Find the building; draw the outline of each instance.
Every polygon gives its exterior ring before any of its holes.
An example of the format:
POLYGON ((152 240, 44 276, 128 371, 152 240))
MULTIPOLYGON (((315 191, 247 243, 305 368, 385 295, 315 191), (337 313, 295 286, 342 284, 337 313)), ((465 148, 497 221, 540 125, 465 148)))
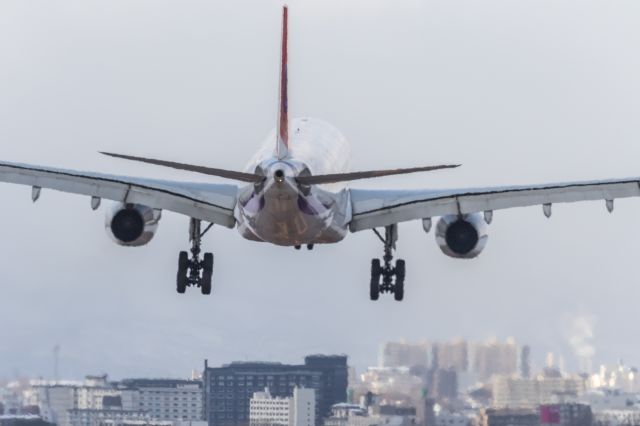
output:
POLYGON ((128 379, 121 382, 109 382, 106 376, 89 376, 81 383, 35 383, 31 391, 33 402, 37 405, 44 420, 62 426, 88 426, 106 421, 118 423, 136 421, 201 421, 203 417, 203 400, 202 383, 198 381, 166 379, 128 379))
POLYGON ((315 393, 314 389, 295 388, 292 397, 273 397, 267 388, 264 392, 255 392, 250 401, 250 426, 314 426, 315 422, 315 393))
POLYGON ((323 421, 324 426, 348 426, 350 417, 358 416, 363 417, 368 416, 368 412, 366 408, 356 404, 346 403, 333 404, 332 409, 331 416, 327 418, 323 421))
POLYGON ((427 368, 429 358, 430 346, 427 342, 419 343, 395 342, 388 342, 381 346, 379 367, 413 367, 417 366, 427 368))
POLYGON ((332 405, 341 402, 345 402, 347 398, 348 372, 346 356, 332 356, 315 355, 306 357, 304 365, 287 365, 279 363, 249 362, 236 362, 217 368, 208 367, 207 362, 203 373, 204 383, 204 407, 205 419, 210 426, 247 426, 250 422, 250 400, 254 393, 263 391, 267 387, 273 397, 291 397, 296 387, 314 389, 316 402, 315 424, 320 424, 322 419, 330 415, 332 405))
POLYGON ((584 404, 572 403, 566 404, 549 404, 540 406, 540 426, 592 426, 593 422, 592 412, 590 406, 584 404))
POLYGON ((608 389, 604 388, 602 389, 590 390, 581 396, 579 401, 587 405, 589 405, 594 413, 601 411, 612 410, 626 410, 633 409, 640 412, 640 395, 635 393, 628 393, 618 389, 608 389))
POLYGON ((417 422, 419 426, 436 426, 435 405, 435 400, 427 397, 426 392, 423 391, 422 396, 418 402, 416 409, 417 422))
POLYGON ((576 378, 547 378, 541 377, 529 379, 499 376, 494 378, 493 383, 493 406, 497 408, 524 408, 535 409, 541 404, 549 404, 565 402, 567 400, 574 400, 585 391, 585 386, 583 380, 576 378))
POLYGON ((431 396, 432 396, 438 400, 453 400, 457 398, 458 391, 457 374, 453 368, 447 369, 438 369, 432 372, 432 377, 430 381, 431 396))
POLYGON ((539 413, 529 410, 497 409, 491 408, 481 410, 477 423, 478 426, 540 426, 539 413))
POLYGON ((468 371, 469 365, 469 352, 468 343, 464 340, 455 340, 451 342, 445 342, 435 343, 432 348, 432 369, 452 369, 458 372, 468 371))
POLYGON ((139 421, 145 424, 151 421, 151 417, 144 411, 139 411, 116 409, 73 409, 68 412, 69 421, 72 426, 101 426, 106 423, 121 424, 139 421))
POLYGON ((418 395, 424 388, 424 379, 411 373, 410 369, 406 367, 387 367, 383 368, 377 367, 369 367, 361 376, 358 392, 359 395, 365 395, 370 392, 381 397, 403 395, 407 396, 412 395, 418 395))
POLYGON ((476 372, 478 380, 485 382, 489 380, 495 375, 504 375, 509 376, 517 373, 518 361, 518 348, 513 340, 509 339, 504 343, 493 341, 486 343, 477 343, 473 345, 473 370, 476 372))
POLYGON ((117 384, 121 394, 123 408, 135 411, 145 411, 154 419, 177 421, 199 421, 203 419, 203 393, 202 382, 190 380, 166 379, 126 379, 117 384))
POLYGON ((440 410, 435 418, 435 426, 472 426, 473 420, 468 416, 462 413, 455 413, 445 410, 440 410))
POLYGON ((419 424, 416 415, 416 411, 415 407, 390 405, 374 405, 367 408, 352 404, 335 404, 332 409, 332 416, 324 420, 324 426, 415 426, 419 424))
POLYGON ((521 349, 520 362, 520 374, 522 378, 529 378, 531 374, 531 364, 530 357, 531 359, 530 348, 527 344, 521 349))
POLYGON ((69 410, 81 409, 103 410, 105 398, 108 402, 113 397, 118 397, 120 393, 107 379, 106 375, 101 376, 88 376, 81 382, 34 382, 30 391, 30 403, 38 406, 40 414, 44 421, 57 424, 59 426, 71 426, 69 414, 69 410))
POLYGON ((640 410, 634 409, 614 409, 610 410, 606 410, 595 413, 594 414, 593 426, 640 426, 640 410))
POLYGON ((54 424, 46 422, 38 415, 9 414, 5 415, 0 413, 0 426, 55 426, 54 424))

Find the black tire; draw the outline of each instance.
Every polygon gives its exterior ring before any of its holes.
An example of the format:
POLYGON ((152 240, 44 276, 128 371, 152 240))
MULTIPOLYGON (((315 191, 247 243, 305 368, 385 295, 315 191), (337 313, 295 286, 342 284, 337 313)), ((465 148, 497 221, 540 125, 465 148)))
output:
POLYGON ((201 291, 203 295, 210 295, 212 288, 212 283, 213 263, 214 259, 212 253, 205 253, 204 255, 202 269, 203 269, 201 283, 201 291))
POLYGON ((188 258, 188 252, 182 251, 179 255, 178 267, 177 278, 177 292, 181 294, 185 293, 187 285, 187 276, 189 259, 188 258))
POLYGON ((203 270, 206 271, 212 272, 213 271, 213 267, 214 257, 212 253, 205 253, 203 259, 203 270))
POLYGON ((406 268, 405 261, 401 259, 396 261, 395 270, 395 276, 394 299, 397 301, 402 301, 404 297, 404 287, 406 268))
POLYGON ((188 252, 184 251, 179 252, 179 257, 178 266, 179 270, 186 270, 188 267, 189 261, 188 252))
POLYGON ((201 280, 201 291, 203 295, 208 295, 211 293, 212 285, 212 275, 211 271, 203 271, 203 274, 201 280))
POLYGON ((372 259, 371 266, 370 294, 370 298, 373 302, 379 299, 380 289, 380 278, 382 271, 381 264, 379 259, 372 259))

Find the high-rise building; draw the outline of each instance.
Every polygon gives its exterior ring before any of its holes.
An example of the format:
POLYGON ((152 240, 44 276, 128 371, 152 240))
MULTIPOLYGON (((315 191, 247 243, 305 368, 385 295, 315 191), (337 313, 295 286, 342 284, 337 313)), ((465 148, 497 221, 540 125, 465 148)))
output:
POLYGON ((333 404, 347 401, 348 369, 346 356, 331 356, 315 355, 306 357, 304 365, 287 365, 279 363, 249 362, 236 362, 217 368, 209 367, 206 361, 203 375, 204 381, 204 406, 205 418, 210 426, 248 426, 250 421, 250 400, 254 393, 268 388, 271 395, 275 397, 291 397, 296 387, 315 390, 316 406, 315 422, 319 425, 322 418, 329 416, 333 404))
POLYGON ((520 372, 522 378, 529 378, 531 373, 530 356, 531 356, 530 352, 530 348, 528 345, 524 345, 521 351, 520 362, 520 372))
POLYGON ((434 407, 435 407, 436 401, 432 398, 427 397, 426 392, 423 392, 422 398, 419 400, 416 411, 417 418, 419 426, 436 426, 436 419, 434 407))
POLYGON ((250 426, 314 426, 315 422, 315 391, 311 389, 295 388, 292 397, 281 398, 271 396, 268 389, 262 392, 255 392, 250 401, 250 426))
POLYGON ((477 373, 477 378, 481 381, 488 381, 493 375, 512 375, 517 373, 518 357, 518 353, 517 346, 514 341, 510 339, 506 343, 502 343, 494 341, 486 343, 478 343, 473 346, 473 370, 477 373))
POLYGON ((305 367, 312 370, 321 372, 320 381, 320 389, 317 396, 318 412, 322 418, 330 415, 332 405, 341 402, 347 402, 348 373, 347 356, 339 356, 312 355, 304 357, 305 367))
POLYGON ((469 354, 468 343, 464 340, 457 340, 450 342, 441 342, 433 344, 432 357, 432 369, 452 369, 458 372, 468 371, 469 365, 469 354))
POLYGON ((430 347, 429 343, 388 342, 382 345, 380 355, 380 367, 428 367, 428 363, 430 347))
POLYGON ((438 400, 452 400, 456 399, 458 393, 457 372, 452 368, 447 369, 438 369, 433 371, 432 382, 430 387, 432 396, 438 400))

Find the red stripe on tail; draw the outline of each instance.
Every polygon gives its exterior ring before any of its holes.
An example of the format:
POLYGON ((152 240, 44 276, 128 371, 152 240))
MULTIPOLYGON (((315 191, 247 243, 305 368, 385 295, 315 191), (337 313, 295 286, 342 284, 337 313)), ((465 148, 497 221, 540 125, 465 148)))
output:
POLYGON ((283 5, 282 26, 282 36, 281 53, 280 76, 279 106, 278 119, 278 130, 276 154, 279 159, 285 158, 288 153, 289 140, 288 117, 288 77, 287 73, 288 59, 288 7, 283 5))

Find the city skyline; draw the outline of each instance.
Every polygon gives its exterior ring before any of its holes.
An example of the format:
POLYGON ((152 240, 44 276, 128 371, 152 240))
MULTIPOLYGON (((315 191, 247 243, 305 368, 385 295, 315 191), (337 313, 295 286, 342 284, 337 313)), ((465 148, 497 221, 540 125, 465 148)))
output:
MULTIPOLYGON (((483 376, 481 370, 488 368, 507 368, 503 372, 522 373, 522 363, 527 362, 529 372, 541 371, 546 367, 552 367, 568 373, 596 373, 601 366, 626 365, 635 368, 635 364, 625 363, 625 357, 620 356, 597 363, 591 358, 586 360, 573 353, 558 351, 543 352, 510 336, 505 339, 492 338, 481 340, 468 340, 457 337, 448 339, 431 340, 423 339, 416 340, 396 339, 380 343, 372 348, 369 363, 354 361, 353 357, 345 351, 331 352, 337 356, 348 356, 349 366, 357 374, 361 374, 373 367, 406 367, 419 366, 430 367, 435 365, 445 369, 452 367, 456 370, 473 371, 480 374, 479 379, 486 379, 490 376, 483 376), (425 356, 418 362, 417 360, 422 354, 400 355, 394 352, 394 347, 408 348, 421 348, 425 356), (505 347, 513 347, 513 353, 503 353, 505 347), (408 362, 390 361, 388 359, 403 359, 412 359, 408 362), (490 347, 501 352, 496 353, 486 352, 490 347), (464 349, 464 355, 453 352, 460 349, 464 349), (528 354, 523 359, 523 350, 528 354), (505 365, 505 359, 511 360, 505 365), (588 369, 582 368, 588 364, 588 369), (502 365, 506 367, 492 367, 502 365)), ((121 374, 117 371, 107 371, 103 368, 91 369, 75 375, 66 373, 69 369, 67 364, 72 357, 66 357, 62 347, 58 345, 51 349, 50 358, 50 371, 45 373, 23 372, 14 371, 12 375, 0 376, 0 381, 9 381, 21 378, 41 379, 47 381, 56 381, 56 376, 70 380, 80 380, 88 374, 100 375, 105 374, 116 380, 142 376, 146 374, 121 374)), ((183 379, 201 371, 203 367, 202 363, 225 367, 237 363, 271 363, 278 364, 295 363, 299 358, 314 353, 323 353, 306 351, 299 357, 286 358, 248 357, 241 359, 220 359, 209 357, 201 358, 200 363, 187 370, 167 370, 167 374, 158 376, 173 379, 183 379)), ((567 348, 573 347, 568 343, 567 348)), ((146 371, 142 368, 137 371, 146 371)))
POLYGON ((304 363, 256 362, 235 361, 227 365, 213 366, 204 359, 204 370, 190 378, 176 379, 141 377, 115 380, 106 375, 87 375, 80 381, 18 380, 0 384, 0 423, 4 426, 28 425, 37 426, 187 426, 379 426, 385 424, 429 426, 499 426, 516 424, 520 426, 635 426, 640 424, 640 378, 638 370, 621 364, 604 368, 591 375, 577 374, 553 367, 551 356, 546 367, 532 371, 527 359, 531 349, 526 345, 513 352, 515 341, 467 342, 459 339, 439 342, 385 342, 381 348, 383 366, 372 366, 358 376, 347 365, 347 356, 320 354, 304 356, 304 363), (528 355, 521 358, 528 366, 517 365, 520 352, 528 355), (482 362, 488 356, 491 363, 482 362))

